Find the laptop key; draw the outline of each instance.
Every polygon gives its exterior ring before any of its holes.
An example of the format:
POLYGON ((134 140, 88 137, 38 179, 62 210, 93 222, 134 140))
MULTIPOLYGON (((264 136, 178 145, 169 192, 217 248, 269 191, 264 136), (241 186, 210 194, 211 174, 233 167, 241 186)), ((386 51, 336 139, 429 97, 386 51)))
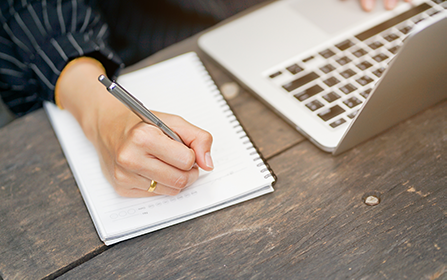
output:
POLYGON ((326 58, 326 59, 331 57, 335 55, 335 54, 332 50, 328 49, 325 50, 319 53, 322 57, 326 58))
POLYGON ((406 35, 407 34, 411 31, 412 27, 408 26, 406 26, 398 30, 400 31, 400 32, 406 35))
POLYGON ((371 88, 366 90, 363 92, 359 94, 366 99, 369 95, 371 93, 372 89, 371 88))
POLYGON ((283 84, 283 88, 290 92, 320 77, 319 76, 319 75, 313 72, 310 73, 302 77, 292 81, 284 85, 283 84))
POLYGON ((322 120, 327 121, 345 112, 345 110, 338 105, 336 105, 332 107, 319 113, 318 115, 322 120))
POLYGON ((357 110, 347 115, 350 119, 352 119, 358 114, 359 110, 357 110))
POLYGON ((361 57, 367 53, 368 52, 363 49, 361 48, 357 50, 353 52, 352 52, 354 56, 358 57, 357 58, 361 57))
POLYGON ((347 63, 351 62, 351 58, 350 60, 347 56, 343 56, 345 57, 342 57, 336 60, 338 64, 339 63, 342 66, 347 64, 347 63))
POLYGON ((330 103, 340 98, 341 97, 337 94, 333 92, 330 92, 324 95, 323 96, 323 97, 326 101, 330 103))
POLYGON ((333 128, 335 128, 346 122, 342 117, 341 119, 339 119, 336 121, 331 123, 330 126, 333 128))
POLYGON ((380 53, 376 55, 372 58, 376 61, 379 62, 381 62, 387 59, 388 57, 388 56, 382 53, 380 53))
POLYGON ((399 36, 393 33, 391 33, 389 34, 385 36, 384 35, 384 39, 388 41, 389 42, 391 42, 399 38, 399 36))
POLYGON ((349 48, 355 44, 350 40, 348 40, 350 39, 346 40, 336 45, 336 47, 342 51, 343 51, 349 48))
POLYGON ((375 50, 381 47, 382 46, 384 45, 380 42, 378 41, 376 41, 368 45, 371 49, 375 50))
POLYGON ((356 90, 357 88, 351 84, 349 83, 344 86, 339 88, 343 93, 347 95, 348 94, 356 90))
POLYGON ((365 70, 373 66, 372 65, 372 64, 367 61, 365 61, 361 62, 362 63, 355 65, 361 70, 365 70))
POLYGON ((339 83, 340 81, 338 79, 334 77, 331 77, 323 81, 327 86, 331 87, 339 83))
POLYGON ((347 79, 355 75, 357 73, 350 69, 348 69, 344 71, 339 74, 344 77, 346 79, 347 79))
POLYGON ((388 49, 392 54, 396 54, 400 47, 401 46, 395 45, 397 46, 394 46, 388 49))
POLYGON ((420 18, 416 18, 413 20, 415 24, 417 24, 425 20, 427 18, 423 17, 418 17, 420 18))
POLYGON ((344 104, 350 108, 353 108, 361 104, 363 102, 356 97, 352 97, 342 102, 344 103, 344 104))
POLYGON ((385 70, 385 69, 386 68, 382 67, 378 69, 377 69, 371 73, 373 73, 373 74, 380 78, 385 70))
POLYGON ((269 76, 271 79, 272 79, 282 74, 282 72, 280 71, 278 71, 274 73, 269 76))
POLYGON ((364 86, 372 82, 374 82, 372 81, 374 80, 369 77, 365 75, 365 76, 362 77, 356 80, 360 85, 364 86))
POLYGON ((432 12, 431 10, 428 14, 430 15, 428 16, 433 16, 439 13, 441 11, 434 10, 432 12))
POLYGON ((309 56, 311 57, 308 57, 302 60, 302 62, 306 63, 307 62, 315 58, 314 56, 309 56))
POLYGON ((288 67, 285 68, 291 73, 295 75, 296 74, 304 70, 304 69, 297 65, 298 64, 294 64, 288 67))
POLYGON ((319 100, 315 100, 311 102, 307 104, 306 103, 306 107, 307 107, 312 111, 314 111, 324 106, 319 100))
POLYGON ((299 93, 294 95, 294 97, 298 99, 299 101, 303 101, 323 91, 323 89, 321 86, 317 85, 315 85, 299 93))
POLYGON ((327 74, 328 73, 329 73, 334 70, 335 70, 335 67, 330 64, 328 64, 320 68, 321 71, 327 74))

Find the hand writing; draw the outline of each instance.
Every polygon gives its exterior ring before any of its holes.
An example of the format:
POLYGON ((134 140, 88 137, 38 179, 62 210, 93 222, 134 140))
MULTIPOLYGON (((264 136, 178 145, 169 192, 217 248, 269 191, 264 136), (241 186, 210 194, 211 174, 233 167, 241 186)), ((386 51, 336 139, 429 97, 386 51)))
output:
POLYGON ((155 112, 153 112, 181 137, 187 146, 171 139, 167 136, 157 127, 143 122, 126 108, 122 108, 121 112, 114 110, 114 116, 105 116, 108 120, 99 120, 100 125, 97 136, 97 149, 100 153, 103 172, 121 196, 149 196, 153 194, 146 192, 152 180, 158 181, 154 194, 175 195, 198 179, 199 172, 198 167, 211 171, 213 167, 209 152, 211 147, 212 138, 209 133, 194 126, 177 116, 155 112))
POLYGON ((65 68, 57 83, 57 87, 60 97, 60 103, 66 110, 70 111, 80 124, 86 136, 94 145, 98 153, 104 175, 120 195, 128 197, 138 197, 151 196, 159 194, 170 195, 175 195, 198 179, 199 167, 208 171, 214 169, 210 153, 212 138, 209 133, 189 123, 180 117, 168 114, 153 112, 165 123, 180 136, 186 145, 175 141, 164 134, 158 127, 145 123, 107 91, 103 85, 97 80, 98 76, 105 73, 102 67, 96 60, 88 58, 72 62, 71 66, 65 68), (151 184, 152 180, 158 181, 154 192, 147 191, 151 184))

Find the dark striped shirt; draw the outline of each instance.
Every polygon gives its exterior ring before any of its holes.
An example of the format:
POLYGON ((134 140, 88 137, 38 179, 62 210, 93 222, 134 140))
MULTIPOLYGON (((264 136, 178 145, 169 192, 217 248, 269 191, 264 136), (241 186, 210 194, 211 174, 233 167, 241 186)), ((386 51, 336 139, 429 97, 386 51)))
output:
POLYGON ((163 48, 210 26, 262 0, 116 0, 1 0, 0 7, 0 96, 11 111, 18 117, 41 107, 44 100, 54 101, 54 92, 55 84, 62 70, 69 60, 81 56, 91 56, 101 61, 105 67, 109 76, 115 76, 120 66, 132 64, 163 48))
POLYGON ((42 101, 47 100, 53 101, 55 84, 63 68, 69 60, 84 55, 91 54, 102 60, 112 61, 109 66, 110 71, 116 70, 121 61, 108 46, 105 41, 109 33, 108 26, 101 19, 100 15, 81 1, 73 0, 23 0, 19 1, 7 0, 0 3, 0 19, 2 27, 0 31, 0 93, 3 100, 13 113, 19 116, 41 107, 42 101))

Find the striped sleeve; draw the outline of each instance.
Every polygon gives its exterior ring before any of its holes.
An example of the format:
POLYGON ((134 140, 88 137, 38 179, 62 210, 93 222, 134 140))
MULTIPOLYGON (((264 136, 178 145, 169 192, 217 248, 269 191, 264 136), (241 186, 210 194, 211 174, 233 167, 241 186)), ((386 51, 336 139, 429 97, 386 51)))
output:
POLYGON ((44 100, 54 101, 54 90, 56 81, 65 65, 72 59, 81 56, 92 56, 101 61, 106 68, 109 76, 113 76, 121 65, 121 61, 107 45, 108 27, 91 7, 80 0, 2 0, 0 6, 0 96, 13 113, 19 116, 39 108, 44 100))

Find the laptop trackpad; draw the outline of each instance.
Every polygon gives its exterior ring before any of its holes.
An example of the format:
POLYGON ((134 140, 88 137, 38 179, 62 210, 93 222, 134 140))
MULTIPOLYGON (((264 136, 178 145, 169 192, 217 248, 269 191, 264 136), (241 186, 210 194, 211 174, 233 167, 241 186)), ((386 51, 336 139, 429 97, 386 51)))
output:
POLYGON ((368 21, 384 11, 383 5, 377 5, 373 12, 366 13, 361 8, 359 0, 347 0, 343 1, 339 0, 321 0, 317 1, 303 0, 290 1, 291 7, 304 17, 329 34, 333 35, 353 27, 362 22, 368 21))

